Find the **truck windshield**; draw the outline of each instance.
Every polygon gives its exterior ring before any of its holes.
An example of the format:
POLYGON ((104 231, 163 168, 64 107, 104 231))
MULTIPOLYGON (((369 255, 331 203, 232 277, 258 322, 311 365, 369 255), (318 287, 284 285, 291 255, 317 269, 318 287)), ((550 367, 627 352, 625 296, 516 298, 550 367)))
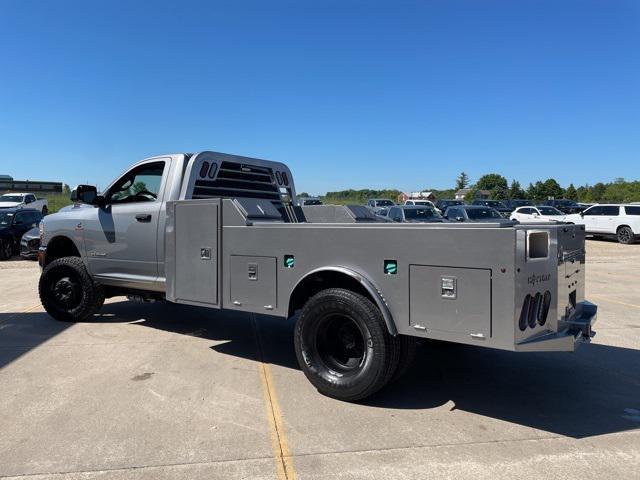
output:
POLYGON ((436 218, 442 218, 439 214, 435 212, 435 210, 431 208, 420 208, 418 209, 405 209, 404 213, 407 220, 415 219, 436 218))
POLYGON ((467 214, 470 219, 474 219, 497 218, 502 218, 498 212, 491 208, 475 208, 467 210, 467 214))
POLYGON ((1 195, 0 198, 0 202, 22 202, 23 200, 23 196, 19 195, 1 195))
POLYGON ((12 213, 1 213, 0 211, 0 226, 6 226, 11 225, 13 218, 14 214, 12 213))
POLYGON ((575 201, 569 200, 557 200, 556 203, 561 206, 569 207, 573 207, 577 206, 577 203, 575 201))
POLYGON ((377 200, 376 203, 377 206, 383 207, 394 206, 395 204, 390 200, 377 200))

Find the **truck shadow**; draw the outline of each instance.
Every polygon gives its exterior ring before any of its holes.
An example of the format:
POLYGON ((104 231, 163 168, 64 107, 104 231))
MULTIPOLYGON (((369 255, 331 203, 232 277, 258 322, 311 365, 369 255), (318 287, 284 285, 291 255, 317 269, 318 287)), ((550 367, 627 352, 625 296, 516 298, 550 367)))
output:
MULTIPOLYGON (((430 341, 421 345, 416 359, 406 375, 361 404, 370 408, 426 410, 452 404, 451 410, 460 410, 574 438, 581 438, 636 429, 640 427, 640 350, 596 344, 581 347, 576 353, 516 353, 430 341)), ((139 304, 128 302, 114 302, 106 305, 91 321, 97 323, 131 323, 138 326, 207 339, 217 342, 210 349, 221 354, 270 363, 285 368, 299 370, 293 347, 293 321, 267 316, 257 316, 255 324, 249 315, 238 312, 220 311, 165 303, 139 304)), ((36 346, 63 331, 71 325, 53 321, 44 313, 24 313, 0 320, 0 368, 36 346)), ((307 382, 301 373, 300 382, 307 382)))
MULTIPOLYGON (((421 344, 414 363, 403 377, 362 404, 374 408, 399 409, 431 409, 451 403, 453 408, 575 438, 588 437, 640 428, 640 350, 597 344, 584 345, 574 353, 517 353, 432 341, 421 344)), ((293 347, 293 321, 267 316, 257 316, 256 321, 263 357, 259 354, 255 333, 250 316, 236 312, 214 312, 201 308, 170 305, 180 316, 174 321, 172 315, 166 315, 166 306, 142 306, 146 312, 146 321, 140 325, 186 334, 194 332, 201 337, 227 341, 211 347, 215 352, 255 360, 260 360, 286 368, 299 370, 293 347), (151 314, 149 310, 157 310, 159 315, 151 314)), ((113 304, 104 309, 116 313, 115 318, 141 316, 131 311, 131 305, 113 304)))

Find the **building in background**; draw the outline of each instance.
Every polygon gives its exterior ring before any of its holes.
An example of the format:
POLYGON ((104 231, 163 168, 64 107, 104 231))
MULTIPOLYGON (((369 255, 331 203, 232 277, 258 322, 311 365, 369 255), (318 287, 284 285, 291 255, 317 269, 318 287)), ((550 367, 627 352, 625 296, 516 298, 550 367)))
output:
MULTIPOLYGON (((482 200, 489 199, 491 192, 488 190, 476 190, 474 198, 482 200)), ((464 200, 467 194, 473 190, 470 188, 465 188, 459 190, 455 192, 455 200, 464 200)))
POLYGON ((398 196, 397 201, 398 204, 404 204, 405 201, 410 200, 428 200, 434 202, 436 199, 433 193, 429 191, 423 191, 421 192, 411 192, 410 194, 403 192, 398 196))
POLYGON ((18 192, 28 192, 37 194, 40 193, 62 193, 63 186, 62 182, 43 181, 25 180, 16 180, 12 177, 8 175, 0 175, 0 194, 17 191, 18 192))

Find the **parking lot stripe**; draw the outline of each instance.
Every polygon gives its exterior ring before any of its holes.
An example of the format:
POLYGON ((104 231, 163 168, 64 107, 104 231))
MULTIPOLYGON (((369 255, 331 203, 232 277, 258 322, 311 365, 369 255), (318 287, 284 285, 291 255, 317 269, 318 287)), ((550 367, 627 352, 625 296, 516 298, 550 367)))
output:
POLYGON ((251 314, 251 320, 257 345, 260 377, 263 389, 265 405, 270 428, 273 453, 276 463, 277 478, 280 480, 294 480, 296 477, 291 455, 284 427, 281 410, 278 402, 270 366, 265 360, 264 351, 261 337, 255 314, 251 314))
POLYGON ((588 295, 594 297, 604 300, 605 302, 609 302, 632 307, 640 309, 640 305, 637 305, 623 302, 611 299, 609 296, 601 295, 592 293, 588 295))

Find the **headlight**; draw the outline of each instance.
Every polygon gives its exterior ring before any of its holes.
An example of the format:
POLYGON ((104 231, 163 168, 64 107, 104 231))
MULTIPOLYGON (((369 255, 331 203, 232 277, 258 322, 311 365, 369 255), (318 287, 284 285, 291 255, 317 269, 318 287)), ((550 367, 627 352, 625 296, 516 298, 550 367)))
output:
POLYGON ((44 223, 43 221, 40 221, 39 226, 39 231, 40 241, 42 242, 44 235, 45 232, 44 223))

